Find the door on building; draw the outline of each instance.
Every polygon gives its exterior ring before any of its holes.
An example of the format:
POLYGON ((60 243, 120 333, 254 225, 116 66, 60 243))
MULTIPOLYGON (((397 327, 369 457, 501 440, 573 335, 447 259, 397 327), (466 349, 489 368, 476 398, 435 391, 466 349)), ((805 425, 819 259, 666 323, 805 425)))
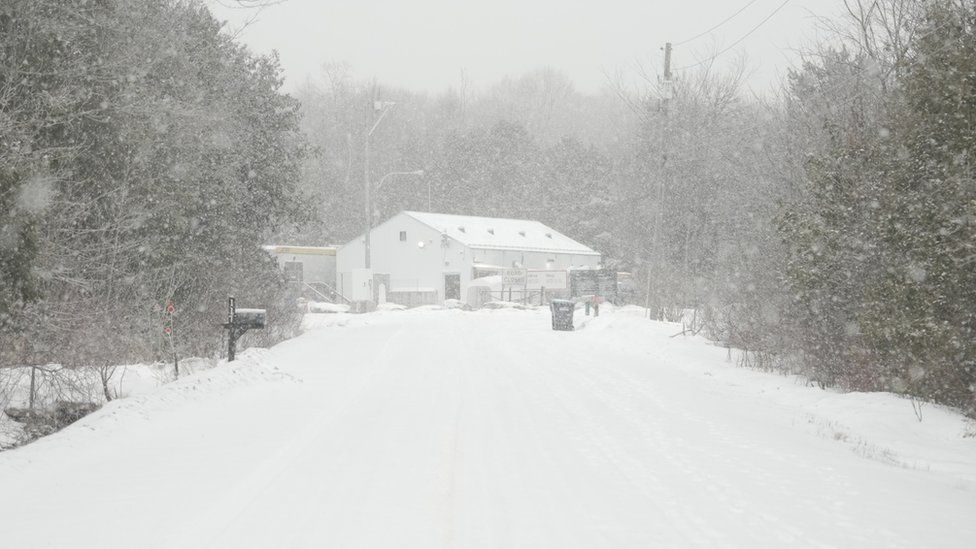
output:
POLYGON ((283 264, 283 270, 285 281, 301 287, 303 280, 303 263, 296 261, 285 261, 283 264))
POLYGON ((445 290, 444 293, 445 299, 451 299, 460 300, 461 296, 460 274, 444 274, 444 286, 445 290))
POLYGON ((282 270, 285 274, 285 281, 291 287, 301 291, 302 285, 304 278, 303 272, 304 266, 301 261, 285 261, 284 265, 282 265, 282 270))

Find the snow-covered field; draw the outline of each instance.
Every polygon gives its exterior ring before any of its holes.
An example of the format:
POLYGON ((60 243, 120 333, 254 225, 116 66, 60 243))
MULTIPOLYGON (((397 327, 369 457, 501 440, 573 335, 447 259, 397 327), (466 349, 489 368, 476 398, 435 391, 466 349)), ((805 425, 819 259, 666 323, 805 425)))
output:
POLYGON ((797 379, 738 368, 726 362, 726 351, 698 338, 670 337, 681 327, 643 320, 637 310, 608 311, 576 332, 551 332, 547 311, 500 309, 472 312, 427 308, 360 315, 308 315, 305 335, 269 349, 244 352, 243 359, 113 403, 63 431, 20 449, 0 453, 0 544, 4 547, 292 547, 461 548, 792 547, 971 547, 976 536, 976 442, 973 425, 952 411, 928 405, 919 423, 908 400, 885 394, 844 394, 812 388, 797 379))

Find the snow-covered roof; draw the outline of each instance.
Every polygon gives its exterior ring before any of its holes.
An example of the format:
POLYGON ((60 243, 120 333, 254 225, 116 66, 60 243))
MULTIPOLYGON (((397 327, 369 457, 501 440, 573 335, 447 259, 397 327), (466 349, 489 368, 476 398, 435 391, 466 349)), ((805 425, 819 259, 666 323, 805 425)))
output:
POLYGON ((484 249, 533 251, 566 253, 578 255, 600 255, 596 251, 537 221, 513 219, 497 218, 405 211, 404 214, 445 234, 471 248, 484 249))
POLYGON ((503 271, 509 269, 504 266, 485 263, 474 261, 471 266, 479 270, 490 271, 503 271))

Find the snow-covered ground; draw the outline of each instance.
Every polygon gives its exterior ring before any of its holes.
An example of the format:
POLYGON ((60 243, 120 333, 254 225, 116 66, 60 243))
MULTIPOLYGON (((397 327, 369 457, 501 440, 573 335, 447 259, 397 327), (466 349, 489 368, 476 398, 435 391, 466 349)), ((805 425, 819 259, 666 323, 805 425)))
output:
POLYGON ((623 548, 628 547, 971 547, 976 533, 976 444, 971 423, 951 411, 928 405, 919 423, 908 400, 885 394, 845 394, 813 388, 796 379, 739 368, 725 361, 727 351, 698 338, 670 337, 681 327, 643 320, 637 310, 606 311, 575 332, 550 331, 547 311, 500 309, 472 312, 427 308, 357 315, 308 315, 305 334, 271 349, 243 352, 243 359, 113 403, 58 433, 17 450, 0 453, 0 543, 5 547, 417 547, 623 548))

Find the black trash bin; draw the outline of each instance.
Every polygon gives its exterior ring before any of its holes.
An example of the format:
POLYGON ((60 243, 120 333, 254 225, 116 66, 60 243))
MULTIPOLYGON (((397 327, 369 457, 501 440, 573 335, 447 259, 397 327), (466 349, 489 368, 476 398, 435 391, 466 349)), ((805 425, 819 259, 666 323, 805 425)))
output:
POLYGON ((550 307, 552 318, 552 330, 570 331, 574 330, 573 321, 573 316, 575 308, 575 302, 567 300, 555 299, 550 302, 550 307))

